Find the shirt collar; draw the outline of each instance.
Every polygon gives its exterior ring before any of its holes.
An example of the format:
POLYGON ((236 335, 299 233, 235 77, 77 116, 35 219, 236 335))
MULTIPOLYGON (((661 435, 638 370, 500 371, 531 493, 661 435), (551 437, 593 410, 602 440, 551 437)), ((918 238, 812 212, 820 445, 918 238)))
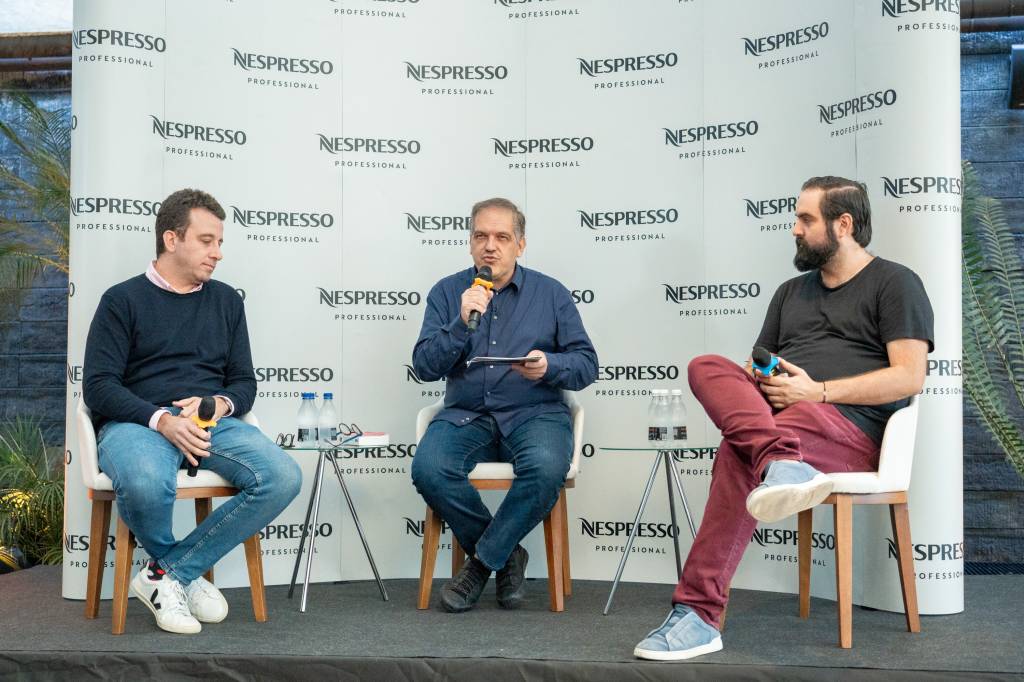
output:
POLYGON ((204 284, 201 282, 191 289, 184 292, 178 292, 156 269, 155 265, 156 261, 154 260, 149 263, 145 274, 148 280, 155 285, 160 288, 173 293, 187 294, 200 291, 204 284))

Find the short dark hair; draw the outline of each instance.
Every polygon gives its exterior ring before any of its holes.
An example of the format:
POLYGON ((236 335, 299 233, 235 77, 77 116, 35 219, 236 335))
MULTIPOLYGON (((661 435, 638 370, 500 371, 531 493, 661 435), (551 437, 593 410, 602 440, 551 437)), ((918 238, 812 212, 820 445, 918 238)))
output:
POLYGON ((518 239, 523 239, 525 235, 526 221, 525 216, 514 203, 504 198, 496 197, 478 202, 472 207, 471 216, 471 226, 475 226, 475 217, 481 211, 488 208, 499 208, 512 211, 514 215, 514 230, 518 239))
POLYGON ((871 213, 866 184, 838 176, 821 176, 809 178, 803 185, 801 191, 809 189, 820 189, 824 191, 820 203, 820 209, 823 217, 829 225, 845 213, 850 214, 853 224, 853 238, 860 246, 865 247, 870 243, 872 234, 871 213))
POLYGON ((170 194, 162 203, 156 217, 156 253, 158 257, 165 251, 163 235, 166 231, 174 231, 180 239, 184 239, 190 220, 190 211, 194 208, 203 208, 208 210, 223 222, 226 216, 225 211, 213 196, 201 190, 195 189, 181 189, 170 194))

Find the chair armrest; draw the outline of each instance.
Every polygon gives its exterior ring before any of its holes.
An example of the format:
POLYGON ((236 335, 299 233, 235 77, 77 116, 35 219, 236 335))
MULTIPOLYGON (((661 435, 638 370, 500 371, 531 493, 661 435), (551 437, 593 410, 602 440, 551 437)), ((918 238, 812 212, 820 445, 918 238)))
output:
POLYGON ((417 416, 416 431, 416 442, 418 444, 434 417, 440 412, 444 405, 444 399, 442 398, 434 403, 420 410, 417 416))

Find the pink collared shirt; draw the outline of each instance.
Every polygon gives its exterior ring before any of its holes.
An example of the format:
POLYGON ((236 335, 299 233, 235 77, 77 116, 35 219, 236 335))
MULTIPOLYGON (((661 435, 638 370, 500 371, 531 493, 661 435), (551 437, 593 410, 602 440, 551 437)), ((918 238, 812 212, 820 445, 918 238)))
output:
MULTIPOLYGON (((156 286, 164 290, 181 295, 186 295, 200 291, 204 287, 201 282, 186 292, 179 292, 158 272, 155 266, 156 260, 149 263, 145 273, 148 280, 156 286)), ((166 413, 170 414, 169 410, 165 408, 159 408, 151 417, 148 424, 149 428, 156 430, 161 414, 166 413)), ((228 411, 222 416, 230 416, 234 411, 234 406, 232 401, 227 396, 221 395, 214 396, 221 398, 228 404, 228 411)))

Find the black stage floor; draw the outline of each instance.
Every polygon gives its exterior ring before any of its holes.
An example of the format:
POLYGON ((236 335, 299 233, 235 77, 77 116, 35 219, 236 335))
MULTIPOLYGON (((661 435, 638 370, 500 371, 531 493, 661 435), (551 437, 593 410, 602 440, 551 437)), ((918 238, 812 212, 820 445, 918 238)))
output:
MULTIPOLYGON (((160 678, 224 677, 233 679, 502 680, 819 679, 1024 679, 1024 576, 967 576, 965 614, 923 617, 921 634, 907 634, 902 615, 859 608, 854 609, 854 649, 837 649, 835 607, 831 601, 813 600, 810 620, 798 619, 796 596, 734 589, 723 638, 725 650, 690 662, 665 664, 637 661, 632 656, 633 645, 666 615, 671 586, 622 583, 610 616, 600 615, 609 586, 606 582, 576 581, 564 614, 547 611, 546 580, 530 580, 528 602, 520 611, 506 612, 495 604, 492 580, 476 610, 453 616, 435 609, 419 612, 415 608, 416 581, 394 579, 386 583, 391 600, 384 604, 373 582, 312 585, 308 613, 298 613, 298 600, 287 601, 285 587, 267 588, 270 621, 260 625, 252 619, 248 589, 225 590, 232 611, 225 623, 208 626, 197 636, 169 635, 157 630, 149 611, 132 599, 129 603, 126 635, 110 636, 110 601, 102 602, 99 620, 84 620, 82 602, 61 599, 59 567, 40 567, 0 576, 0 678, 160 678)), ((434 601, 441 581, 435 581, 434 601)))

